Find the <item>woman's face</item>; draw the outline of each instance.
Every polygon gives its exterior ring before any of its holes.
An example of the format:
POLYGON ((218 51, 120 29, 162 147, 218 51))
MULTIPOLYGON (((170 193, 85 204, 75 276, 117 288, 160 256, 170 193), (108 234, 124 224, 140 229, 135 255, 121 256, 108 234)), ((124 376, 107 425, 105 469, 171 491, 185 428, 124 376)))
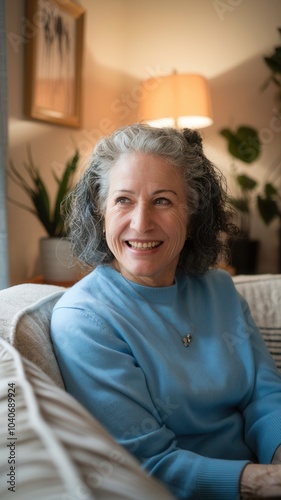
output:
POLYGON ((113 262, 115 267, 125 278, 140 284, 150 286, 168 286, 173 284, 180 253, 184 245, 187 235, 187 222, 188 218, 185 187, 183 179, 176 169, 171 166, 163 159, 154 155, 141 153, 129 153, 120 157, 110 173, 109 190, 105 215, 105 226, 107 243, 115 258, 113 262))

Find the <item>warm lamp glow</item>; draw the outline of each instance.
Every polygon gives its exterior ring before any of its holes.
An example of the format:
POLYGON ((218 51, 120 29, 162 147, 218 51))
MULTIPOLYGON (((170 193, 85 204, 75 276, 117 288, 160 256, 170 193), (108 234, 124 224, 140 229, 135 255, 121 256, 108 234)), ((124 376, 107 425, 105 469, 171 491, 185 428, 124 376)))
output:
POLYGON ((159 127, 194 128, 201 128, 209 126, 213 124, 211 100, 208 83, 206 79, 200 75, 194 74, 180 74, 174 73, 170 75, 157 78, 152 78, 143 82, 142 87, 142 98, 140 104, 140 121, 144 121, 153 126, 159 127))

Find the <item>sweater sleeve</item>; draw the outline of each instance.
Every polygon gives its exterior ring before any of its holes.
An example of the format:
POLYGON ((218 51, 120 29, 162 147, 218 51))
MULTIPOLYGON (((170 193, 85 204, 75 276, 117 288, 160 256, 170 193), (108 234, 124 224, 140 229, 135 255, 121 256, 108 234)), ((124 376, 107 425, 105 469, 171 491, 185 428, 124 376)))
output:
POLYGON ((237 500, 239 492, 239 477, 248 461, 211 459, 201 456, 178 447, 175 434, 162 422, 159 413, 150 396, 145 377, 128 346, 120 334, 111 327, 97 314, 77 308, 57 307, 53 313, 51 327, 51 333, 56 355, 58 360, 67 390, 89 410, 107 429, 112 436, 139 460, 147 471, 160 479, 178 499, 227 500, 237 500))
MULTIPOLYGON (((252 351, 252 358, 254 366, 253 372, 255 376, 252 393, 250 394, 248 399, 241 403, 241 409, 245 423, 245 440, 248 445, 255 453, 260 463, 267 464, 271 462, 274 453, 281 442, 281 409, 280 405, 281 397, 281 376, 276 368, 274 361, 268 350, 264 341, 252 317, 248 306, 245 300, 241 297, 247 328, 244 336, 245 340, 249 339, 252 351)), ((243 349, 243 342, 240 347, 243 349)))

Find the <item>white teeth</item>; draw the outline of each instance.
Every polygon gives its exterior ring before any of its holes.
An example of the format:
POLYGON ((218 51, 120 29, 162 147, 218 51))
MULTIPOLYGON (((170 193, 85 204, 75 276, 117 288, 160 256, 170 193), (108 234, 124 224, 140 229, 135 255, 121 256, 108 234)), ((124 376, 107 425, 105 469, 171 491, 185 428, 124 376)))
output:
POLYGON ((134 248, 143 249, 147 249, 154 248, 154 247, 159 245, 161 243, 158 241, 146 242, 142 243, 140 242, 128 241, 129 245, 134 248))

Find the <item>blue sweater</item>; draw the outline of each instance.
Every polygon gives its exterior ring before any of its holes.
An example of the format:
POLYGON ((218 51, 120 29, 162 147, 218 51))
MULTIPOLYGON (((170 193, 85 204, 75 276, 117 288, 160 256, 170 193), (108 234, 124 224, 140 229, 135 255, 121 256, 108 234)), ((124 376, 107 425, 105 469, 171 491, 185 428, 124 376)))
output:
POLYGON ((281 442, 281 378, 250 315, 246 302, 236 291, 230 276, 223 271, 211 271, 200 278, 177 272, 175 284, 170 287, 154 288, 143 286, 127 281, 109 266, 100 266, 65 293, 55 307, 52 318, 51 335, 67 391, 80 401, 107 429, 115 439, 136 456, 146 470, 160 479, 178 499, 233 500, 238 498, 239 479, 243 469, 248 462, 270 463, 275 450, 281 442), (189 347, 185 348, 180 337, 192 331, 193 340, 189 347))

